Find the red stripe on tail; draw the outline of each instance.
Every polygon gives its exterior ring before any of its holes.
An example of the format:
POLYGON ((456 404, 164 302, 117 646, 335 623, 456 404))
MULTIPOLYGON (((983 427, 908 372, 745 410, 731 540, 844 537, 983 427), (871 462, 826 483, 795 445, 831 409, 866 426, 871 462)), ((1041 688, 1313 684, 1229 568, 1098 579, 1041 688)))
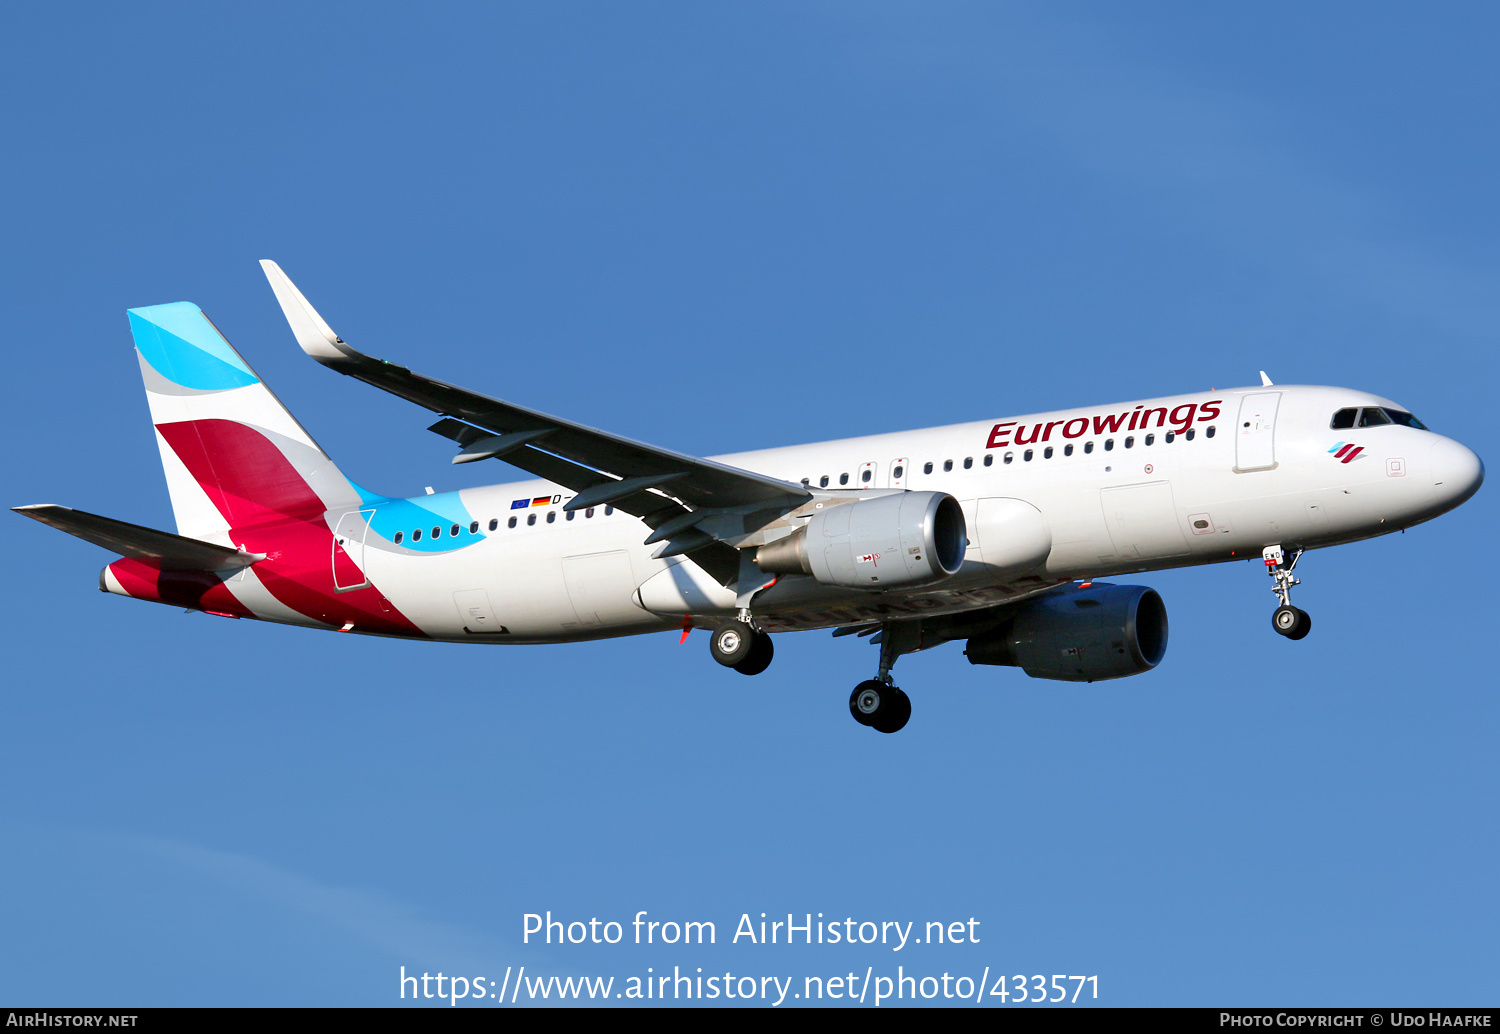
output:
MULTIPOLYGON (((352 622, 356 631, 423 637, 421 630, 387 603, 374 585, 339 593, 334 584, 334 538, 324 518, 324 503, 274 444, 254 428, 234 421, 212 419, 157 425, 159 431, 231 527, 232 541, 249 552, 267 554, 267 558, 254 565, 254 574, 277 600, 306 617, 336 626, 352 622)), ((344 563, 353 568, 353 560, 345 557, 344 563)))

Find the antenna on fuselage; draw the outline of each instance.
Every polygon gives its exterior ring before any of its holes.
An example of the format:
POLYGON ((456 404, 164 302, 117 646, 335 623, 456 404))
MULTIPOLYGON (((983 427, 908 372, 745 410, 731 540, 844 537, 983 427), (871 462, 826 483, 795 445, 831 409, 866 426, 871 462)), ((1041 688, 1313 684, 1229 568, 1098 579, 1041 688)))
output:
POLYGON ((1273 386, 1273 382, 1268 376, 1264 370, 1259 371, 1261 379, 1262 386, 1273 386))

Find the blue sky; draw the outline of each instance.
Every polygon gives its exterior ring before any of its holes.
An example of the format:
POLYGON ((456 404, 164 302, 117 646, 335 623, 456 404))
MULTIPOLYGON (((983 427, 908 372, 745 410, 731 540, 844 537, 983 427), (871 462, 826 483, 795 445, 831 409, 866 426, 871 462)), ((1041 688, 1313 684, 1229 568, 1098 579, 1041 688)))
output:
MULTIPOLYGON (((199 303, 354 480, 389 494, 506 480, 501 464, 453 467, 425 412, 315 366, 293 344, 255 260, 275 258, 351 344, 434 376, 686 452, 707 454, 1257 382, 1339 384, 1386 394, 1493 462, 1500 257, 1494 12, 1481 5, 912 4, 510 4, 33 6, 7 11, 0 73, 7 138, 4 288, 10 319, 5 504, 57 502, 169 529, 172 522, 123 309, 184 299, 199 303)), ((398 968, 499 979, 508 965, 540 974, 645 975, 646 967, 802 977, 865 971, 1097 974, 1101 1004, 1494 1004, 1499 920, 1494 595, 1485 578, 1495 519, 1491 488, 1432 525, 1305 557, 1298 597, 1317 625, 1300 644, 1273 635, 1268 579, 1249 563, 1141 577, 1164 594, 1173 625, 1167 661, 1141 678, 1080 687, 967 664, 956 644, 900 662, 915 717, 900 736, 874 736, 848 719, 848 689, 875 669, 873 648, 818 632, 780 637, 774 667, 751 682, 710 662, 703 633, 556 647, 487 649, 377 641, 188 615, 95 592, 103 551, 13 517, 3 603, 8 665, 0 702, 0 1000, 20 1004, 396 1004, 398 968), (981 943, 906 948, 726 944, 741 913, 907 921, 980 919, 981 943), (705 948, 521 944, 523 913, 715 921, 721 943, 705 948)))

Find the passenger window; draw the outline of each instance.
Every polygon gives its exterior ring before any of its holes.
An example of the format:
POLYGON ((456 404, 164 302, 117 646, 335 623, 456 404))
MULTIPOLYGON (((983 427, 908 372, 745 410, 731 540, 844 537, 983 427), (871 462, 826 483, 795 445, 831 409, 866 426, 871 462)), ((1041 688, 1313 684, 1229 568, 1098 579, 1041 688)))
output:
POLYGON ((421 529, 414 529, 412 536, 413 542, 420 541, 422 537, 422 533, 421 529))
POLYGON ((1185 433, 1186 439, 1190 441, 1194 440, 1196 432, 1195 429, 1189 428, 1185 433))
POLYGON ((566 520, 570 521, 574 520, 576 515, 576 511, 570 510, 566 512, 566 520))
POLYGON ((471 534, 477 534, 479 530, 479 521, 474 521, 470 523, 469 532, 471 534))
POLYGON ((819 483, 821 487, 826 488, 829 483, 829 476, 825 475, 820 478, 819 483))
POLYGON ((1164 438, 1164 442, 1169 444, 1173 442, 1175 437, 1174 432, 1169 431, 1165 434, 1164 438))
POLYGON ((547 523, 555 523, 556 517, 556 511, 548 511, 546 518, 547 523))
POLYGON ((849 477, 848 473, 842 473, 839 477, 839 484, 842 486, 848 485, 849 477))
POLYGON ((507 522, 508 528, 515 528, 517 525, 517 519, 515 516, 511 516, 507 522))
POLYGON ((585 510, 585 518, 591 518, 594 516, 595 508, 591 507, 585 510))
POLYGON ((1014 454, 1012 452, 1008 452, 1004 454, 1003 461, 1006 464, 1011 464, 1014 458, 1014 454))
POLYGON ((1029 462, 1033 459, 1033 450, 1029 449, 1024 451, 1023 457, 1024 461, 1029 462))
POLYGON ((1358 426, 1362 428, 1390 424, 1391 420, 1381 408, 1364 408, 1360 415, 1358 426))
POLYGON ((1206 430, 1206 437, 1211 438, 1215 436, 1215 429, 1214 425, 1209 425, 1206 430))
POLYGON ((805 487, 810 487, 810 478, 805 477, 801 479, 801 484, 805 487))
POLYGON ((898 465, 893 472, 893 477, 899 481, 904 476, 904 466, 898 465))
POLYGON ((1095 444, 1091 441, 1085 443, 1084 448, 1085 455, 1092 453, 1095 444))
POLYGON ((933 464, 929 461, 924 464, 923 472, 930 475, 933 471, 933 464))
POLYGON ((1072 456, 1075 447, 1071 444, 1067 444, 1064 448, 1064 456, 1072 456))
POLYGON ((434 540, 441 537, 441 528, 438 526, 436 526, 431 529, 431 536, 434 540))
POLYGON ((1114 444, 1113 439, 1106 439, 1104 446, 1104 451, 1112 451, 1114 444))
POLYGON ((1330 423, 1330 429, 1348 429, 1354 426, 1358 410, 1353 408, 1348 408, 1337 411, 1333 416, 1330 423))
POLYGON ((604 515, 608 516, 612 515, 614 511, 614 507, 611 505, 606 505, 604 509, 604 515))
POLYGON ((537 518, 535 512, 528 515, 527 522, 528 526, 534 526, 537 518))
POLYGON ((869 469, 864 469, 861 474, 861 481, 864 483, 869 483, 872 476, 872 471, 869 469))
POLYGON ((1133 436, 1127 436, 1124 441, 1124 447, 1128 449, 1133 448, 1135 440, 1133 436))
POLYGON ((1049 459, 1053 457, 1054 451, 1053 447, 1049 446, 1044 449, 1044 458, 1049 459))
POLYGON ((986 454, 983 461, 983 465, 986 467, 992 466, 993 462, 993 454, 986 454))
POLYGON ((966 457, 963 462, 964 469, 972 469, 973 461, 972 457, 966 457))
POLYGON ((1144 439, 1144 445, 1149 446, 1153 446, 1155 438, 1154 434, 1147 434, 1144 439))
POLYGON ((953 461, 950 459, 944 461, 943 468, 945 472, 951 472, 953 464, 953 461))
POLYGON ((497 530, 499 524, 498 519, 490 519, 488 526, 488 530, 492 532, 497 530))
POLYGON ((402 543, 404 535, 403 532, 397 531, 394 536, 393 542, 398 545, 402 543))

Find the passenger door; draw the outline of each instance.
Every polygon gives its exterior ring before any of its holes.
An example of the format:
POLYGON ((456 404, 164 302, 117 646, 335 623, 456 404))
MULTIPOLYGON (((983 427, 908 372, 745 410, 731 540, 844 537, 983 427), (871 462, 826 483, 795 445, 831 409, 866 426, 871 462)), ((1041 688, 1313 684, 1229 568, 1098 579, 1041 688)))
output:
POLYGON ((1274 428, 1281 392, 1267 392, 1243 396, 1236 428, 1236 456, 1235 471, 1242 472, 1270 469, 1276 466, 1274 450, 1274 428))
POLYGON ((335 526, 332 547, 332 571, 335 590, 340 592, 363 588, 370 584, 364 568, 364 542, 369 520, 375 513, 374 509, 344 513, 335 526))

